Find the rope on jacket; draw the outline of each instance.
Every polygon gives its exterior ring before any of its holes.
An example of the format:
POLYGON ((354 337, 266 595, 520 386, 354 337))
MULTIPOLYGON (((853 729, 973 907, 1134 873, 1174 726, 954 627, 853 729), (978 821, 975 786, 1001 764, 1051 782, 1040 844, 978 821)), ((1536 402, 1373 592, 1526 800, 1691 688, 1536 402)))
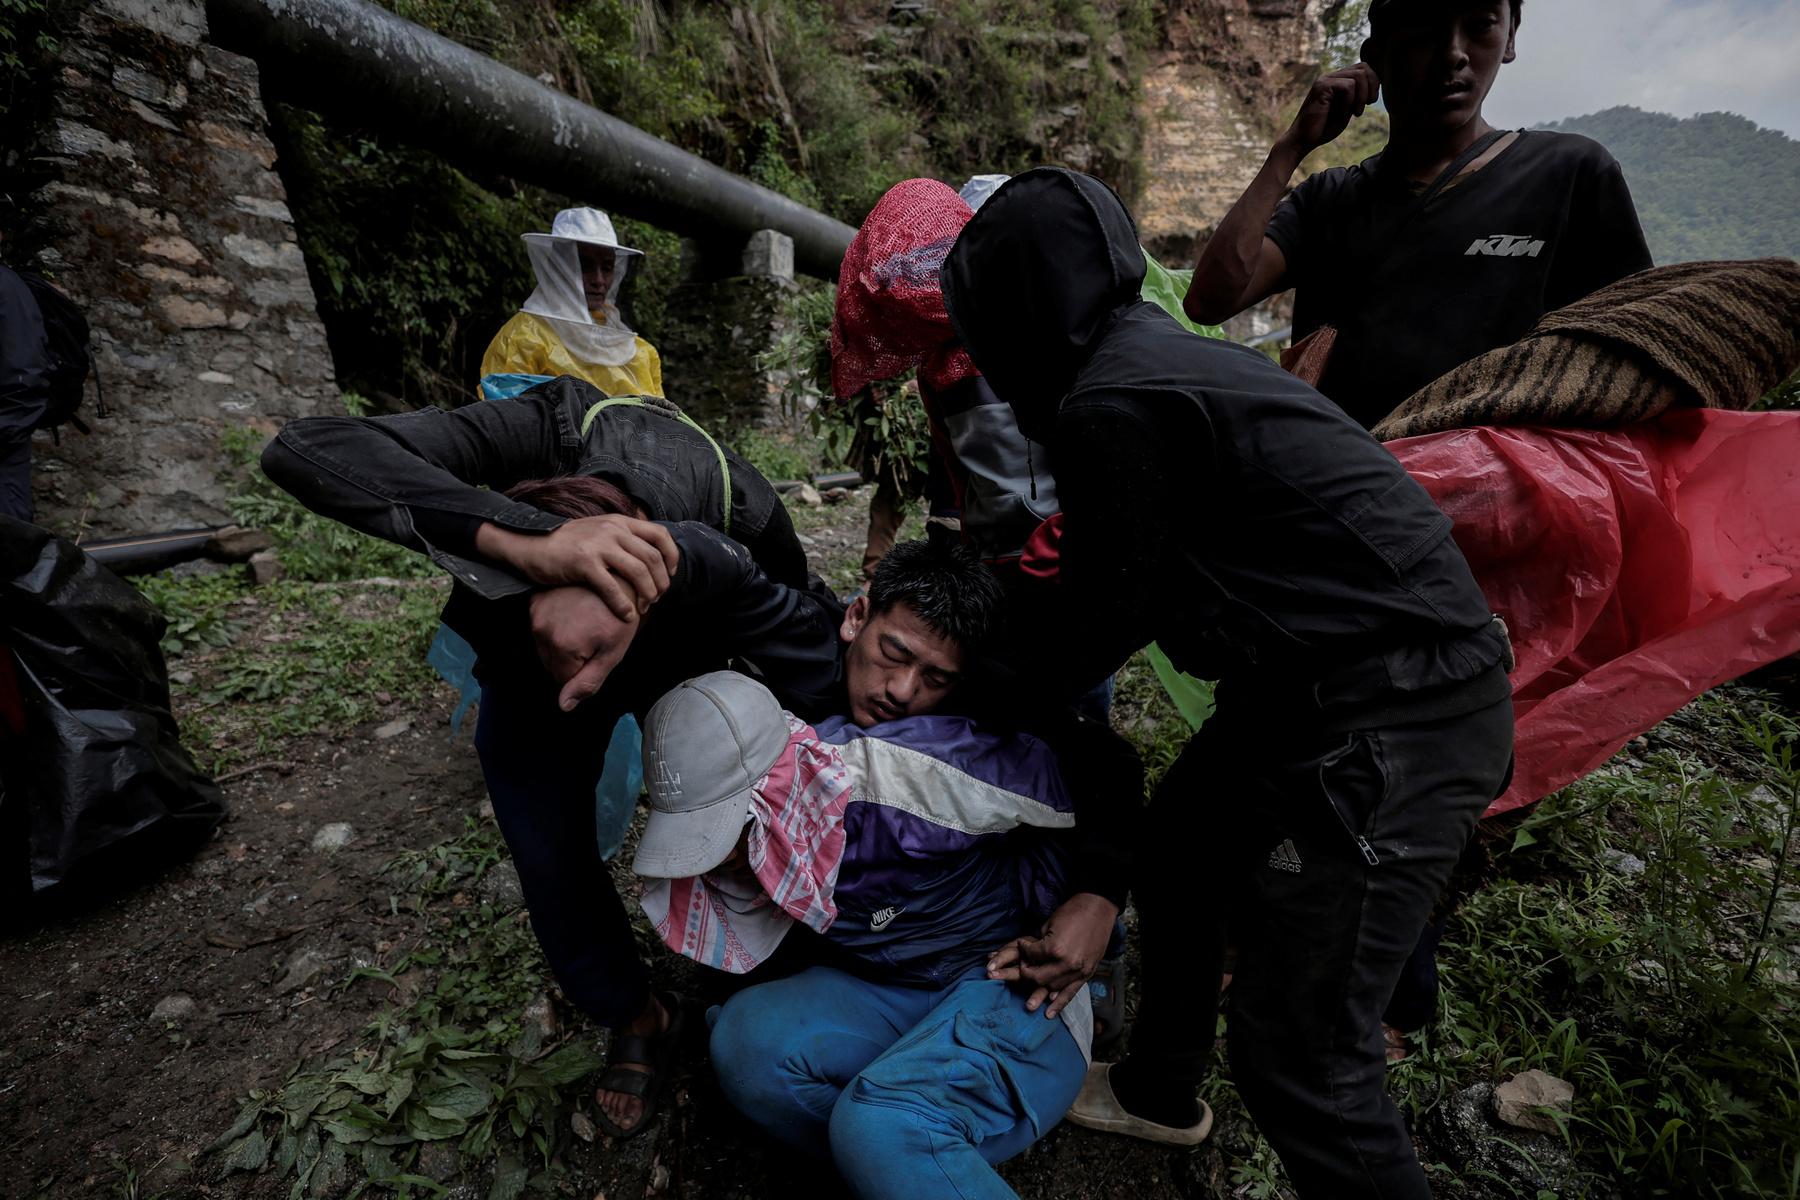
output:
POLYGON ((671 402, 657 398, 624 396, 609 398, 593 405, 586 413, 580 428, 581 435, 585 437, 593 422, 603 409, 617 405, 637 406, 684 423, 702 436, 715 452, 722 473, 723 499, 722 531, 728 538, 731 534, 732 488, 728 461, 724 450, 710 434, 671 402))

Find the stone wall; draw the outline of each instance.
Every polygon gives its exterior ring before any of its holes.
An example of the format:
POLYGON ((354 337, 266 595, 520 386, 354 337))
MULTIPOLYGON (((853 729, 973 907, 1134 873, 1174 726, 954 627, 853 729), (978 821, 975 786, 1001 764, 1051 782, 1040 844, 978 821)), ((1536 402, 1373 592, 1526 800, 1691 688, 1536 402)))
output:
POLYGON ((1143 113, 1146 184, 1138 210, 1144 244, 1170 267, 1191 267, 1206 239, 1262 165, 1271 143, 1317 74, 1324 48, 1324 18, 1331 0, 1172 0, 1165 17, 1165 38, 1144 73, 1143 113))
POLYGON ((35 144, 9 166, 9 176, 30 180, 21 245, 33 253, 22 265, 42 269, 81 306, 90 320, 110 420, 95 419, 92 387, 84 413, 94 434, 85 438, 65 428, 57 444, 47 432, 34 439, 34 496, 40 525, 89 538, 228 522, 221 436, 234 425, 269 434, 290 418, 341 409, 329 354, 269 141, 255 63, 207 44, 204 6, 196 0, 101 0, 82 13, 60 44, 49 109, 35 144))
POLYGON ((665 330, 660 348, 665 394, 702 423, 717 427, 797 428, 798 416, 781 412, 781 394, 787 375, 765 369, 761 361, 794 326, 787 304, 796 287, 791 239, 772 230, 762 230, 740 245, 741 238, 706 247, 685 238, 682 244, 682 281, 669 298, 663 321, 665 330))

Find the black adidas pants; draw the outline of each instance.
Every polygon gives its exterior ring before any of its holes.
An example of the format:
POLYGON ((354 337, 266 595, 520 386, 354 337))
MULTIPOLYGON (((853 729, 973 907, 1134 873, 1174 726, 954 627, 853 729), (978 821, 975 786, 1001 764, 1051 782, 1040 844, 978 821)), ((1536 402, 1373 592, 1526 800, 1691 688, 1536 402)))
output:
POLYGON ((1227 1019, 1231 1077, 1303 1198, 1429 1200, 1430 1192, 1399 1112, 1384 1091, 1385 1057, 1381 1017, 1405 964, 1477 820, 1505 779, 1514 737, 1511 699, 1452 719, 1327 735, 1296 729, 1296 713, 1236 708, 1223 688, 1219 708, 1178 759, 1155 795, 1133 885, 1140 917, 1142 1005, 1129 1041, 1133 1067, 1175 1082, 1199 1084, 1213 1046, 1222 957, 1228 941, 1239 946, 1227 1019))

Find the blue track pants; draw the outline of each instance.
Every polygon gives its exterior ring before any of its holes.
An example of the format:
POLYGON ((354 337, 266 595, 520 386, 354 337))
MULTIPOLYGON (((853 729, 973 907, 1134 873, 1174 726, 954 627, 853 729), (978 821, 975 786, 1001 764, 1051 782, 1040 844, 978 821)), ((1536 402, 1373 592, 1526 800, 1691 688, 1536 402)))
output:
POLYGON ((1086 1061, 1063 1022, 1025 1011, 1024 997, 1001 982, 972 977, 938 991, 872 983, 832 968, 815 967, 792 977, 744 990, 724 1004, 712 1032, 711 1056, 724 1092, 738 1109, 772 1135, 817 1157, 830 1157, 859 1200, 996 1200, 1016 1196, 992 1168, 1040 1139, 1070 1108, 1083 1082, 1086 1061))

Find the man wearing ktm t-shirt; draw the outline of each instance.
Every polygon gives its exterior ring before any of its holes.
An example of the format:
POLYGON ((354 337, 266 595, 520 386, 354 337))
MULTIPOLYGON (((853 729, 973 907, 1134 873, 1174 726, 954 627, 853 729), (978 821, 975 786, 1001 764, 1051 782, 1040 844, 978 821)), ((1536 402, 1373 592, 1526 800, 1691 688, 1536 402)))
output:
POLYGON ((1483 118, 1482 107, 1502 64, 1513 61, 1523 0, 1374 0, 1362 62, 1315 82, 1291 128, 1275 143, 1263 169, 1207 242, 1183 305, 1193 320, 1216 324, 1281 290, 1295 288, 1295 340, 1328 325, 1339 331, 1319 389, 1365 427, 1372 427, 1419 388, 1488 350, 1519 340, 1543 315, 1652 264, 1621 168, 1602 146, 1582 136, 1544 131, 1498 132, 1483 118), (1293 173, 1308 153, 1335 138, 1378 97, 1385 102, 1392 126, 1385 150, 1359 165, 1316 173, 1283 197, 1293 173))

